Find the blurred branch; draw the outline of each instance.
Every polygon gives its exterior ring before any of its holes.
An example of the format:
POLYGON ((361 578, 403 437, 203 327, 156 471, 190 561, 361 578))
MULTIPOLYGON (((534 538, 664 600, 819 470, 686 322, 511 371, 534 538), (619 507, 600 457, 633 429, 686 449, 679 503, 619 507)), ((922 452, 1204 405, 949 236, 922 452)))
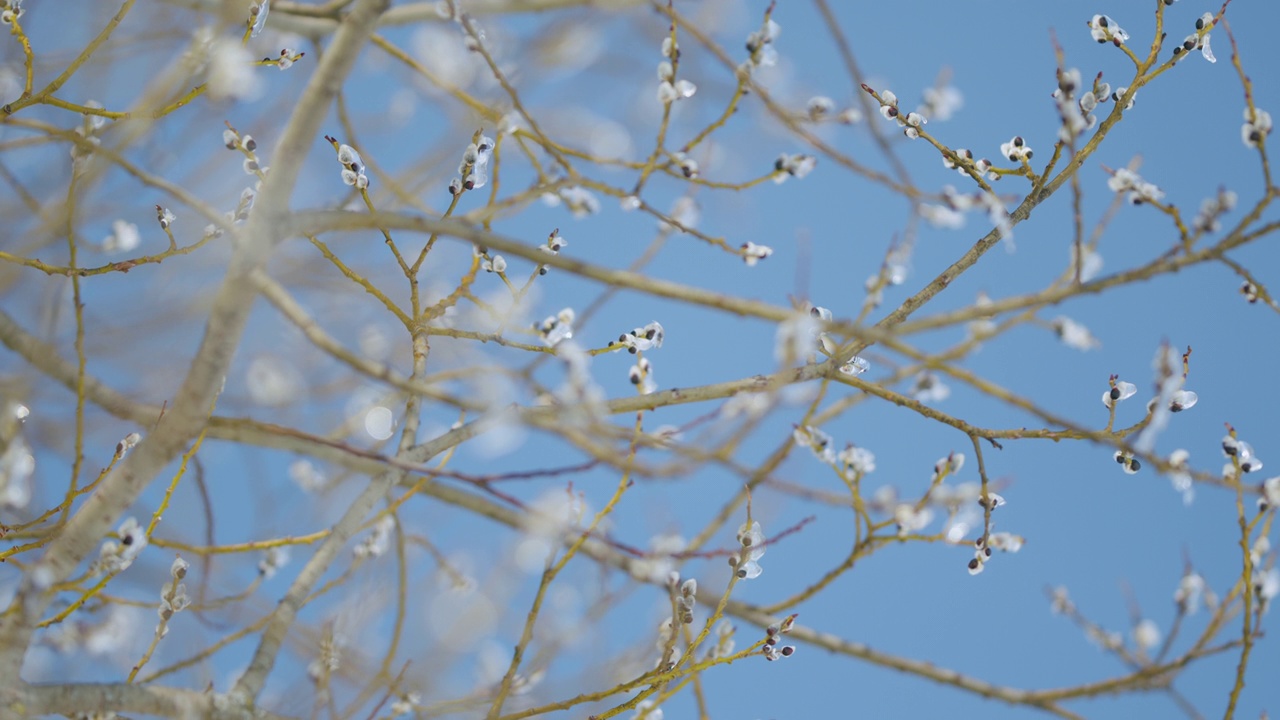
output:
MULTIPOLYGON (((228 695, 150 685, 114 684, 83 684, 68 683, 48 686, 32 686, 27 690, 25 707, 20 711, 20 717, 50 714, 73 716, 88 711, 130 713, 175 718, 207 718, 211 720, 232 720, 243 717, 243 710, 230 704, 228 695)), ((268 720, 283 720, 282 716, 264 710, 255 710, 256 716, 268 720)))
MULTIPOLYGON (((349 2, 341 1, 318 5, 278 0, 271 3, 271 14, 268 21, 268 28, 314 38, 324 36, 334 32, 349 2)), ((474 16, 538 13, 582 7, 604 10, 618 10, 641 5, 644 0, 466 0, 465 11, 474 16)), ((412 2, 396 5, 383 14, 375 27, 392 27, 422 23, 438 23, 450 21, 446 13, 442 15, 443 2, 412 2)), ((163 0, 168 4, 216 15, 227 4, 222 0, 163 0)))
MULTIPOLYGON (((50 588, 67 577, 96 546, 109 528, 167 463, 183 450, 205 424, 209 408, 221 388, 255 296, 248 279, 255 268, 263 264, 277 241, 297 174, 340 81, 348 73, 387 0, 363 0, 356 5, 312 77, 280 139, 276 165, 257 202, 257 209, 236 245, 228 272, 210 309, 204 337, 168 412, 155 430, 109 474, 26 574, 10 612, 0 621, 0 677, 17 678, 35 623, 54 597, 50 588)), ((8 707, 20 698, 0 697, 8 707)))

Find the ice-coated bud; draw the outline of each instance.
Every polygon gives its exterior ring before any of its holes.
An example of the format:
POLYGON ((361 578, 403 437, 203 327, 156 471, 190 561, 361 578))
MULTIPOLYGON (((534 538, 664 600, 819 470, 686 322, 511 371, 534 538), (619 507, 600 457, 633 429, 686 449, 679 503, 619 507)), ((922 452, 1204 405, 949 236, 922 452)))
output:
POLYGON ((142 437, 138 432, 131 432, 122 439, 118 444, 116 450, 116 456, 121 457, 135 446, 141 441, 142 437))
POLYGON ((697 590, 697 582, 695 578, 688 578, 681 586, 680 590, 683 597, 690 598, 696 596, 697 590))

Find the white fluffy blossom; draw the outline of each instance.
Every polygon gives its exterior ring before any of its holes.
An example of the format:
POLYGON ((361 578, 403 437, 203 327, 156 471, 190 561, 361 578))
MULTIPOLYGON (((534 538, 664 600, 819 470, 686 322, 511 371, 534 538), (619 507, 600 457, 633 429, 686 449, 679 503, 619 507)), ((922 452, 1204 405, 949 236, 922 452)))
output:
POLYGON ((135 517, 129 517, 118 527, 116 540, 108 540, 101 546, 99 556, 93 565, 92 571, 93 575, 112 575, 122 572, 130 566, 148 543, 147 533, 135 517))
POLYGON ((738 528, 737 539, 742 548, 738 554, 730 556, 730 562, 733 567, 738 578, 743 579, 753 579, 761 574, 762 569, 758 561, 766 552, 765 537, 758 521, 752 521, 749 526, 745 523, 738 528))
POLYGON ((790 177, 803 178, 807 175, 816 167, 817 161, 816 157, 806 154, 788 154, 784 153, 779 156, 774 165, 773 181, 777 184, 784 182, 790 177))
POLYGON ((370 533, 353 548, 353 554, 358 559, 375 558, 384 554, 389 549, 391 534, 397 522, 391 515, 383 515, 375 524, 370 533))
POLYGON ((1267 111, 1256 108, 1245 107, 1244 112, 1244 123, 1241 130, 1242 140, 1247 147, 1252 148, 1258 147, 1272 130, 1273 125, 1271 116, 1267 111))
POLYGON ((269 0, 258 0, 250 6, 250 33, 251 37, 257 37, 265 27, 267 18, 269 13, 269 0))
POLYGON ((555 315, 549 316, 539 323, 534 323, 534 328, 547 346, 553 347, 563 341, 573 337, 573 329, 572 324, 575 318, 575 314, 572 308, 565 307, 555 315))
POLYGON ((628 352, 634 354, 662 347, 665 333, 663 326, 657 321, 653 321, 643 327, 634 329, 620 335, 614 349, 627 348, 628 352))
POLYGON ((1093 39, 1100 43, 1110 42, 1118 46, 1129 40, 1129 35, 1112 19, 1105 15, 1094 15, 1089 24, 1093 39))
POLYGON ((212 40, 208 47, 207 93, 210 98, 219 101, 250 101, 256 99, 261 93, 261 79, 255 71, 254 63, 255 59, 250 53, 238 40, 228 37, 219 37, 212 40))
POLYGON ((131 252, 139 246, 141 241, 140 233, 136 224, 128 222, 122 219, 115 219, 112 224, 112 233, 105 237, 102 242, 103 251, 109 253, 126 253, 131 252))
POLYGON ((752 242, 746 242, 740 248, 742 257, 747 266, 753 266, 760 260, 769 257, 773 252, 772 248, 762 245, 758 245, 752 242))
POLYGON ((792 434, 793 440, 798 447, 808 448, 822 462, 828 464, 834 464, 837 457, 833 447, 833 440, 830 435, 818 428, 812 426, 805 425, 795 427, 792 434))
POLYGON ((1059 316, 1053 322, 1054 331, 1066 346, 1081 351, 1087 351, 1098 347, 1102 344, 1091 334, 1087 327, 1065 316, 1059 316))
POLYGON ((1145 181, 1136 173, 1126 168, 1121 168, 1116 170, 1108 181, 1108 187, 1115 192, 1128 192, 1128 201, 1134 205, 1150 202, 1158 203, 1164 199, 1165 193, 1152 183, 1145 181))
POLYGON ((1214 14, 1205 11, 1197 20, 1195 24, 1196 31, 1186 36, 1181 44, 1174 47, 1173 54, 1177 56, 1183 53, 1199 49, 1206 60, 1211 63, 1216 63, 1216 58, 1211 48, 1209 31, 1215 26, 1214 14))
POLYGON ((1012 162, 1018 163, 1029 161, 1033 156, 1033 151, 1021 136, 1015 136, 1008 141, 1001 144, 1001 154, 1006 158, 1012 162))

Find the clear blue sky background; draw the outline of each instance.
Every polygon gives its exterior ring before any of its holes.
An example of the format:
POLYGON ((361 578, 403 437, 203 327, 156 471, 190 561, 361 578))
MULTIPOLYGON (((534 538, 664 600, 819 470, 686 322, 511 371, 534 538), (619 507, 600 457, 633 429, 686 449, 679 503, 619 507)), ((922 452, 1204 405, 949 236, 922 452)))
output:
MULTIPOLYGON (((1064 619, 1050 614, 1044 588, 1064 584, 1089 618, 1129 638, 1131 602, 1167 632, 1174 610, 1172 597, 1188 557, 1220 595, 1240 572, 1234 494, 1201 487, 1190 507, 1154 472, 1124 475, 1104 448, 1026 440, 986 453, 988 472, 1006 486, 997 528, 1028 537, 1021 554, 1000 556, 976 579, 965 572, 965 548, 907 546, 885 549, 799 608, 801 623, 894 654, 921 659, 1002 685, 1033 690, 1096 681, 1126 672, 1064 619)), ((986 345, 966 367, 1088 427, 1106 424, 1099 398, 1112 372, 1138 385, 1139 396, 1120 407, 1118 425, 1136 421, 1152 388, 1151 359, 1160 343, 1194 347, 1189 385, 1201 402, 1175 418, 1156 446, 1162 454, 1184 446, 1197 469, 1217 470, 1225 421, 1280 467, 1274 435, 1276 314, 1242 301, 1238 278, 1225 266, 1205 266, 1052 309, 1087 325, 1103 345, 1087 353, 1064 347, 1047 328, 1025 326, 986 345)), ((892 90, 910 107, 945 69, 965 99, 956 117, 927 127, 945 142, 996 160, 1000 143, 1019 133, 1037 150, 1038 169, 1056 138, 1054 37, 1085 78, 1100 71, 1113 87, 1128 84, 1132 66, 1118 49, 1092 41, 1085 23, 1101 10, 1126 27, 1140 56, 1151 41, 1154 2, 1117 1, 1112 7, 994 0, 982 3, 832 3, 870 84, 892 90)), ((905 200, 823 161, 807 179, 731 193, 701 190, 702 229, 735 245, 748 240, 774 247, 774 256, 752 268, 694 238, 674 235, 650 269, 660 277, 780 304, 802 295, 848 319, 862 307, 864 278, 876 271, 892 238, 901 236, 909 208, 905 200)), ((1120 167, 1141 156, 1141 172, 1190 218, 1201 201, 1225 185, 1249 208, 1261 193, 1259 158, 1239 141, 1243 95, 1221 27, 1212 33, 1217 64, 1191 57, 1138 94, 1137 103, 1081 172, 1084 220, 1090 229, 1112 201, 1102 166, 1120 167)), ((532 111, 553 135, 574 143, 614 121, 629 128, 634 158, 648 152, 659 113, 652 93, 663 20, 643 8, 620 16, 587 11, 482 21, 495 42, 543 40, 575 22, 600 31, 603 42, 589 69, 546 68, 531 61, 525 45, 499 45, 532 111)), ((1029 712, 804 646, 786 662, 745 661, 705 676, 710 711, 714 717, 1025 717, 1029 712)), ((91 346, 108 355, 90 368, 148 401, 163 401, 195 347, 198 324, 156 331, 128 314, 142 291, 153 306, 199 299, 221 274, 223 252, 215 250, 87 284, 91 346)), ((409 626, 410 678, 429 685, 428 702, 465 691, 475 679, 475 646, 512 644, 535 583, 508 572, 515 535, 432 502, 420 502, 405 515, 448 554, 462 554, 508 614, 494 631, 441 667, 425 618, 437 600, 431 557, 410 553, 414 604, 409 626)), ((365 158, 422 184, 423 201, 440 208, 462 147, 475 123, 376 53, 367 53, 347 97, 365 158), (399 120, 388 108, 407 87, 411 114, 399 120)), ((661 387, 686 387, 773 371, 773 327, 624 292, 577 333, 584 345, 601 346, 620 332, 658 318, 667 329, 667 344, 651 355, 661 387)), ((315 355, 264 303, 256 313, 220 410, 326 432, 352 391, 349 375, 315 355), (249 361, 265 352, 288 358, 309 378, 310 401, 277 410, 253 407, 243 382, 249 361)), ((320 499, 301 496, 285 476, 290 456, 211 443, 203 453, 225 542, 312 531, 336 516, 360 479, 320 499)), ((277 121, 304 78, 271 70, 263 100, 175 115, 160 131, 169 142, 134 151, 160 171, 229 206, 244 182, 236 160, 217 147, 222 119, 254 134, 269 159, 277 121), (215 158, 197 167, 184 158, 190 147, 215 158)), ((769 535, 816 514, 803 531, 768 549, 762 577, 739 586, 737 598, 766 605, 791 595, 841 560, 852 541, 851 514, 763 491, 754 510, 769 535)), ((966 436, 899 408, 872 401, 823 429, 875 452, 878 466, 867 486, 892 485, 912 497, 926 487, 934 461, 955 449, 971 455, 959 481, 978 477, 966 436)), ((995 248, 920 314, 967 306, 980 290, 998 298, 1041 288, 1066 267, 1071 239, 1070 197, 1062 191, 1016 229, 1016 253, 995 248)), ((636 547, 661 532, 696 533, 742 480, 710 467, 689 478, 638 482, 614 519, 617 538, 636 547)), ((766 77, 775 97, 798 109, 814 93, 851 103, 856 93, 812 4, 784 0, 778 8, 780 67, 766 77)), ((622 268, 641 255, 654 235, 654 220, 603 198, 603 213, 581 221, 542 205, 495 223, 495 230, 536 243, 559 226, 574 257, 622 268)), ((393 329, 379 306, 343 286, 306 243, 291 243, 272 265, 336 334, 353 345, 363 325, 393 329)), ((661 594, 643 587, 622 597, 601 626, 610 637, 581 642, 552 673, 543 697, 562 697, 611 683, 588 668, 624 642, 644 647, 660 617, 661 594), (563 682, 560 671, 586 667, 588 680, 563 682)), ((748 98, 702 165, 705 178, 733 181, 766 173, 778 153, 807 150, 748 98)), ((1280 111, 1272 44, 1280 15, 1273 2, 1236 0, 1227 15, 1242 49, 1259 108, 1280 111)), ((1107 275, 1144 262, 1174 246, 1171 222, 1150 208, 1125 206, 1100 242, 1107 275)), ((733 77, 691 39, 684 39, 682 69, 701 89, 676 109, 671 148, 722 110, 733 77)), ((906 285, 888 291, 882 314, 929 281, 990 228, 977 212, 960 231, 922 228, 906 285)), ((125 50, 69 85, 68 98, 130 101, 149 53, 125 50)), ((477 473, 569 464, 580 458, 536 433, 516 452, 498 457, 464 445, 452 467, 477 473)), ((678 3, 738 59, 763 3, 678 3)), ((1198 662, 1176 685, 1207 718, 1222 713, 1235 671, 1234 654, 1198 662)), ((1280 712, 1280 648, 1266 640, 1255 651, 1239 717, 1280 712)), ((120 186, 100 189, 84 235, 99 238, 118 215, 149 229, 156 197, 120 186)), ((1037 427, 1037 421, 955 385, 939 409, 986 427, 1037 427)), ((332 154, 318 137, 294 206, 331 206, 343 198, 332 154)), ((1171 717, 1179 713, 1168 697, 1156 693, 1086 701, 1070 707, 1090 718, 1171 717)), ((965 186, 924 142, 909 143, 878 117, 919 187, 965 186)), ((531 319, 590 302, 600 287, 557 271, 544 279, 531 319)), ((335 241, 337 251, 389 288, 400 287, 381 239, 368 236, 335 241)), ((804 411, 798 406, 777 411, 736 457, 748 465, 763 459, 804 411)), ((885 167, 864 126, 822 128, 825 140, 865 163, 885 167)), ((840 493, 840 480, 799 452, 778 473, 788 481, 840 493)), ((191 488, 183 487, 167 533, 195 542, 203 522, 191 488)), ((1265 283, 1274 280, 1280 252, 1268 238, 1233 254, 1265 283)), ((629 394, 627 356, 597 358, 593 372, 611 397, 629 394)), ((1167 11, 1169 37, 1176 42, 1209 7, 1183 0, 1167 11)), ((158 552, 126 580, 149 599, 169 561, 158 552)), ((392 564, 386 560, 352 586, 369 597, 392 594, 392 564)), ((599 471, 573 481, 598 508, 614 487, 614 475, 599 471)), ((49 18, 76 10, 34 5, 30 25, 37 40, 65 27, 49 18)), ((209 677, 220 688, 253 646, 239 644, 214 663, 209 677)), ((303 664, 285 667, 268 692, 284 697, 305 687, 303 664)), ((719 560, 684 567, 707 588, 719 588, 727 570, 719 560)), ((685 406, 656 412, 645 424, 686 423, 713 408, 685 406)), ((108 449, 128 430, 94 415, 91 436, 108 449)), ((644 196, 664 210, 685 187, 659 179, 644 196)), ((39 293, 4 298, 34 329, 39 293)), ((598 581, 582 566, 567 582, 589 600, 598 581)), ((521 158, 503 181, 504 193, 523 187, 530 177, 521 158)), ((443 365, 476 361, 442 340, 435 346, 443 365)), ((958 328, 918 340, 925 349, 943 348, 962 337, 958 328)), ((41 462, 41 479, 59 486, 66 468, 54 458, 41 462)), ((512 491, 528 500, 563 482, 541 479, 512 491)), ((696 713, 688 694, 665 705, 669 719, 696 713)), ((629 187, 632 174, 585 168, 591 177, 629 187)), ((273 602, 298 566, 296 560, 260 597, 273 602)), ((68 406, 65 392, 44 389, 49 416, 68 406)), ((172 644, 197 643, 207 630, 177 627, 172 644)), ((1175 653, 1204 626, 1204 611, 1187 622, 1175 653)), ((158 22, 180 30, 186 12, 161 9, 158 22)), ((490 362, 525 362, 507 350, 483 348, 490 362)), ((359 636, 376 653, 383 625, 374 623, 359 636)), ((456 418, 433 408, 425 423, 438 431, 456 418)), ((232 559, 223 566, 247 581, 254 563, 232 559)), ((72 663, 58 671, 105 680, 96 670, 72 663)), ((1027 182, 1009 178, 996 186, 1001 193, 1022 193, 1027 182)), ((305 618, 316 624, 338 609, 320 603, 305 618)), ((447 285, 456 262, 443 262, 434 280, 447 285)), ((442 257, 461 259, 470 249, 455 244, 442 257)), ((397 336, 393 358, 403 367, 405 342, 397 336)), ((484 294, 500 290, 496 277, 478 283, 484 294)), ((391 39, 412 46, 409 32, 392 30, 391 39)), ((887 366, 873 351, 873 381, 887 366)), ((135 509, 151 512, 157 487, 135 509)), ((756 636, 740 624, 740 647, 756 636)))

